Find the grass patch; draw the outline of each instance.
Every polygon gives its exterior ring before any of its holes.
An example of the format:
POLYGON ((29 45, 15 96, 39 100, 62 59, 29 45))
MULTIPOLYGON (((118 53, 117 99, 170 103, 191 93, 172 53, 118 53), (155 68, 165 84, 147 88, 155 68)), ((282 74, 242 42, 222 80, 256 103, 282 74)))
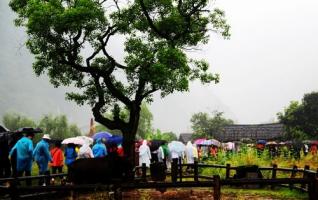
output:
POLYGON ((221 188, 222 195, 231 196, 233 196, 239 199, 241 197, 245 197, 241 199, 245 199, 248 196, 254 196, 259 197, 259 199, 265 198, 282 199, 299 200, 308 199, 308 195, 307 193, 299 192, 295 190, 291 190, 284 188, 272 190, 269 189, 271 188, 259 189, 239 189, 224 187, 221 188))

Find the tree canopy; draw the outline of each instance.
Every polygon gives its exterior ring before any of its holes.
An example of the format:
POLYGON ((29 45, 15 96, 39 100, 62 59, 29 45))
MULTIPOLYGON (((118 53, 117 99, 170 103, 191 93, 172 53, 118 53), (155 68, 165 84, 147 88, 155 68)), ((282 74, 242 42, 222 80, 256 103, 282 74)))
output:
POLYGON ((288 107, 284 109, 284 111, 277 114, 279 121, 285 125, 287 135, 287 139, 309 139, 318 138, 318 92, 313 92, 311 93, 305 94, 301 102, 292 101, 288 107))
POLYGON ((80 0, 11 0, 10 6, 19 15, 15 21, 17 25, 25 27, 28 35, 27 46, 35 56, 33 66, 34 72, 38 75, 46 73, 49 77, 52 84, 57 87, 61 85, 67 86, 72 85, 78 88, 77 92, 71 92, 67 94, 67 98, 76 102, 81 105, 87 103, 91 106, 95 120, 112 130, 117 129, 123 133, 125 152, 132 158, 134 140, 138 127, 140 112, 140 107, 143 100, 152 101, 153 93, 157 91, 164 97, 176 91, 189 91, 189 81, 198 79, 203 83, 219 82, 219 75, 210 73, 208 63, 203 60, 196 60, 188 57, 186 50, 208 42, 210 30, 219 33, 225 38, 229 38, 229 26, 226 21, 222 10, 216 8, 212 10, 208 0, 137 0, 133 1, 80 0), (117 60, 109 47, 109 42, 118 36, 125 38, 124 47, 125 56, 123 61, 117 60), (120 115, 120 111, 127 108, 129 112, 129 118, 126 122, 120 115), (114 114, 111 120, 102 114, 110 111, 114 114))
POLYGON ((215 111, 211 117, 208 113, 202 112, 197 113, 193 114, 191 118, 192 128, 194 132, 193 136, 193 139, 204 137, 208 138, 212 138, 218 136, 216 135, 221 133, 224 126, 234 124, 233 120, 224 118, 223 116, 223 112, 221 112, 215 111))
POLYGON ((145 139, 150 140, 164 140, 168 142, 170 142, 178 139, 177 138, 177 137, 175 133, 171 132, 162 132, 158 129, 157 128, 156 132, 153 133, 149 133, 145 135, 145 139))

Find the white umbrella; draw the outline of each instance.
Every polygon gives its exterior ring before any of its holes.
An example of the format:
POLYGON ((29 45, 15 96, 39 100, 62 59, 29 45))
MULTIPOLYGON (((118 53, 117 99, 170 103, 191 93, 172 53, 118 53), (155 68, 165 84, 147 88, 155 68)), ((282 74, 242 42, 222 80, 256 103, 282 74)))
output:
POLYGON ((182 142, 178 141, 173 141, 168 144, 168 149, 169 147, 170 152, 174 152, 178 154, 182 153, 184 152, 186 148, 184 144, 182 142))
POLYGON ((89 145, 93 144, 94 141, 93 138, 92 138, 85 136, 78 136, 75 138, 79 138, 85 142, 83 143, 88 143, 89 145))
POLYGON ((71 137, 73 138, 68 138, 63 140, 62 143, 63 144, 71 144, 82 145, 86 142, 81 138, 77 137, 71 137))

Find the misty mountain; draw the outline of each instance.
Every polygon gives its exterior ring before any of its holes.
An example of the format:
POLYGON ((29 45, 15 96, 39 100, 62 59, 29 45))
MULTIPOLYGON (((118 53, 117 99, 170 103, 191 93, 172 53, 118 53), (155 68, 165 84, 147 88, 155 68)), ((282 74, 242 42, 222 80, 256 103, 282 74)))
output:
POLYGON ((15 15, 8 5, 8 0, 0 1, 0 42, 1 46, 0 53, 0 119, 7 112, 17 112, 26 115, 35 119, 39 119, 44 114, 52 113, 53 114, 66 114, 71 122, 76 122, 79 127, 86 129, 89 123, 89 120, 92 114, 88 107, 80 107, 74 103, 65 100, 65 96, 66 88, 54 88, 49 82, 48 77, 44 76, 38 77, 33 73, 32 67, 33 57, 25 46, 25 42, 27 37, 23 29, 14 26, 14 21, 15 15))

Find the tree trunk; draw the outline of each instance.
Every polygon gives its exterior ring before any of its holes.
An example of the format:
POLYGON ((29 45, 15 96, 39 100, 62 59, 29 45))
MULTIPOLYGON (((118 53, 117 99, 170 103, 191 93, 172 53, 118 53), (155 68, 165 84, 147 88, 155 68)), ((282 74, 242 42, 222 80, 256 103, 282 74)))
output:
POLYGON ((135 138, 136 132, 135 134, 131 133, 123 133, 123 146, 125 155, 131 163, 135 166, 135 138))

